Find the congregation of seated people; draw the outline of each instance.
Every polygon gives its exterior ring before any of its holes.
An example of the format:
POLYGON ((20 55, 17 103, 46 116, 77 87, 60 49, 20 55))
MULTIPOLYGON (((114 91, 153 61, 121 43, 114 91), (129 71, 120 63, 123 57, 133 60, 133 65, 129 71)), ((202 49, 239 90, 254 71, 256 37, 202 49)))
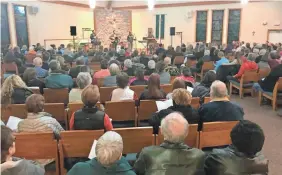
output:
POLYGON ((5 126, 1 126, 1 174, 44 174, 44 166, 54 162, 54 160, 42 160, 34 162, 14 157, 15 151, 15 139, 12 132, 26 133, 53 132, 56 139, 60 139, 60 132, 68 129, 73 130, 105 130, 104 134, 99 138, 95 149, 96 157, 85 162, 80 162, 67 169, 69 175, 86 174, 118 174, 123 175, 144 174, 189 174, 193 175, 248 174, 268 174, 268 161, 261 152, 265 137, 262 129, 257 124, 244 119, 244 109, 238 104, 231 101, 228 90, 229 82, 239 82, 247 71, 258 71, 262 69, 269 69, 269 74, 250 84, 254 92, 272 92, 278 79, 282 76, 282 53, 281 44, 254 44, 253 48, 247 43, 234 42, 226 47, 197 43, 194 49, 193 45, 173 47, 169 46, 167 50, 160 44, 154 55, 148 55, 143 51, 139 53, 136 49, 131 56, 128 51, 123 48, 118 52, 101 47, 96 51, 85 51, 80 48, 77 52, 73 52, 72 45, 68 44, 66 48, 62 44, 58 49, 53 44, 51 50, 45 50, 39 43, 28 50, 25 45, 21 50, 17 47, 9 49, 2 60, 2 67, 12 64, 16 66, 16 70, 2 72, 2 81, 1 100, 2 108, 8 107, 14 104, 24 104, 27 112, 25 119, 19 122, 16 131, 12 131, 5 126), (164 137, 164 141, 158 145, 143 148, 137 155, 134 162, 129 164, 123 153, 124 142, 121 135, 111 130, 115 129, 115 123, 105 111, 106 104, 100 103, 101 92, 100 88, 114 88, 108 95, 111 102, 121 102, 134 101, 136 110, 142 101, 147 100, 161 101, 172 100, 172 105, 168 108, 157 111, 147 118, 147 126, 152 126, 152 134, 160 134, 164 137), (238 121, 230 134, 232 145, 214 149, 208 154, 197 148, 193 148, 186 144, 185 140, 189 133, 189 125, 197 124, 200 132, 205 122, 223 122, 226 121, 238 121), (82 107, 68 116, 69 120, 64 126, 44 110, 45 101, 44 94, 44 88, 55 89, 68 89, 68 103, 80 103, 82 107), (199 81, 194 75, 200 73, 206 62, 212 62, 213 69, 205 70, 203 75, 199 81), (139 94, 132 90, 133 86, 144 86, 144 90, 139 94), (174 59, 179 56, 183 56, 183 63, 179 65, 174 65, 174 59), (199 109, 193 108, 192 103, 193 98, 199 98, 199 109), (168 94, 161 86, 171 84, 171 90, 168 94), (26 59, 26 54, 33 54, 34 58, 30 60, 26 59), (41 94, 35 94, 33 90, 36 86, 41 94), (95 64, 101 67, 96 70, 90 66, 95 64), (209 97, 211 102, 205 103, 205 97, 209 97), (227 78, 221 80, 222 75, 227 78), (228 67, 223 71, 223 67, 228 67))

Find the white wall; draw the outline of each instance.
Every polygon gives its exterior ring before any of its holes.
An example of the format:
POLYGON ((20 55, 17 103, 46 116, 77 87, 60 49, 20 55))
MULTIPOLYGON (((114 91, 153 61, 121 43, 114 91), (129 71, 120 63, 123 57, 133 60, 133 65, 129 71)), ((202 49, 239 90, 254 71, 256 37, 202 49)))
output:
MULTIPOLYGON (((250 42, 265 42, 267 39, 267 33, 268 29, 282 29, 282 1, 278 2, 253 2, 246 5, 241 5, 240 3, 232 4, 214 5, 192 6, 179 7, 163 8, 157 8, 152 11, 144 10, 132 10, 132 30, 136 35, 138 40, 142 39, 143 36, 146 36, 148 28, 153 27, 151 28, 155 29, 155 14, 166 14, 165 29, 165 39, 163 42, 166 46, 170 45, 169 27, 176 27, 176 32, 183 32, 183 42, 186 44, 195 42, 196 28, 196 10, 209 10, 208 15, 207 42, 210 42, 211 38, 212 10, 214 9, 225 10, 224 26, 223 39, 223 43, 227 42, 228 13, 228 9, 240 8, 242 9, 241 24, 240 40, 250 42), (190 11, 193 11, 193 17, 190 19, 185 18, 185 14, 190 11), (281 22, 280 26, 274 26, 277 20, 281 22), (268 25, 264 26, 262 25, 263 21, 267 21, 268 25), (252 32, 255 31, 255 35, 253 37, 252 32)), ((173 45, 175 46, 180 44, 180 36, 175 36, 173 40, 173 45)), ((142 47, 139 44, 138 47, 142 47)), ((282 37, 281 40, 282 43, 282 37)))
MULTIPOLYGON (((39 43, 44 44, 45 39, 71 39, 70 32, 70 26, 77 26, 77 36, 82 39, 82 28, 89 28, 94 29, 94 25, 93 10, 89 9, 69 6, 56 4, 37 1, 19 1, 15 2, 8 1, 9 25, 10 25, 11 41, 12 45, 17 45, 16 36, 14 16, 13 9, 13 3, 16 3, 17 5, 36 6, 39 8, 39 12, 35 15, 31 15, 27 9, 28 24, 29 38, 30 44, 34 44, 39 43)), ((47 42, 47 47, 51 44, 56 44, 57 46, 62 43, 66 44, 70 42, 67 40, 65 41, 51 41, 47 42)), ((85 34, 85 38, 89 39, 89 34, 85 34)))

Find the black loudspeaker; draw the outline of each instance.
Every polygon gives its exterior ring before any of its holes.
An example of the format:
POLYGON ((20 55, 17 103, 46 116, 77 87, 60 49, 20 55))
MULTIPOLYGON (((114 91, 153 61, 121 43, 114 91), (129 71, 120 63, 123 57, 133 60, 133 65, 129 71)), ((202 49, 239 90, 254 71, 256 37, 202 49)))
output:
POLYGON ((175 27, 170 27, 170 36, 174 36, 175 34, 175 27))
POLYGON ((71 36, 76 36, 77 34, 76 30, 76 26, 70 26, 70 30, 71 36))

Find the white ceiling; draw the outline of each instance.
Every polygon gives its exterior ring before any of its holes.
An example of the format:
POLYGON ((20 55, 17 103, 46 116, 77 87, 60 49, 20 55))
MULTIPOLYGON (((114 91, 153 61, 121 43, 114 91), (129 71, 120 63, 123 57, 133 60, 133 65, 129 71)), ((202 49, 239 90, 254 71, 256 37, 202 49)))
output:
MULTIPOLYGON (((112 7, 122 7, 139 6, 146 6, 148 2, 148 0, 130 0, 132 1, 124 0, 112 0, 112 7)), ((155 0, 155 3, 156 5, 161 4, 171 4, 178 3, 193 2, 210 1, 219 1, 217 0, 155 0)), ((96 0, 96 6, 102 7, 106 7, 108 3, 108 0, 96 0)), ((89 5, 89 0, 63 0, 66 1, 78 3, 85 4, 89 5)), ((240 0, 221 0, 224 1, 236 1, 240 2, 240 0)), ((248 0, 251 1, 264 1, 262 0, 248 0)), ((274 0, 268 0, 271 1, 276 1, 274 0)))

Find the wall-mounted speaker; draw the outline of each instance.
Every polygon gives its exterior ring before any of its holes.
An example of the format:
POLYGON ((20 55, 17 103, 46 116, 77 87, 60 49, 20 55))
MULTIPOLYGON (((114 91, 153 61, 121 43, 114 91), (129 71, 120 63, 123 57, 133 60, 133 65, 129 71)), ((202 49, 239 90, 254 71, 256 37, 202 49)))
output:
POLYGON ((70 30, 71 36, 76 36, 77 35, 76 26, 70 26, 70 30))
POLYGON ((174 36, 175 34, 175 27, 170 27, 170 36, 174 36))

